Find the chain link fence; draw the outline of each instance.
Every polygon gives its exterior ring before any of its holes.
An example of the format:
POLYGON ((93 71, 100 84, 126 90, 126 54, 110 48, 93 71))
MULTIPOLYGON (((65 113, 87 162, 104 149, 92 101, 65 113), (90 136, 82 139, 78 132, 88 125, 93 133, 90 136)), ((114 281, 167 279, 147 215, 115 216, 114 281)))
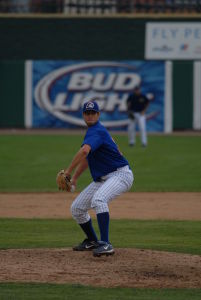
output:
POLYGON ((201 0, 0 0, 0 13, 61 13, 70 15, 77 14, 77 15, 82 14, 104 14, 121 14, 125 13, 129 14, 136 13, 165 13, 201 13, 201 0))

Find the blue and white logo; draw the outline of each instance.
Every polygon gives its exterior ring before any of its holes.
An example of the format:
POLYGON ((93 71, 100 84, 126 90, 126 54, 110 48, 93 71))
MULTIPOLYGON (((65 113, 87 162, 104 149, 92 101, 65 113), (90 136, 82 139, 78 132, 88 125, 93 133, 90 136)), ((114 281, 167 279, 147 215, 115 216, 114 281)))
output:
POLYGON ((89 108, 93 109, 94 107, 94 103, 93 102, 89 102, 88 104, 87 102, 86 108, 89 109, 89 108))
MULTIPOLYGON (((64 127, 69 128, 85 126, 82 116, 82 108, 84 103, 95 98, 101 111, 100 120, 106 127, 113 128, 122 128, 128 125, 127 107, 126 103, 128 96, 133 90, 138 85, 142 82, 144 92, 155 94, 160 89, 164 93, 164 64, 160 62, 153 63, 149 62, 114 62, 100 61, 96 62, 62 61, 33 61, 33 123, 34 127, 51 127, 64 127), (153 78, 155 70, 159 71, 160 81, 162 80, 162 87, 158 85, 158 81, 153 82, 153 78), (152 66, 152 72, 148 76, 148 65, 152 66)), ((157 113, 152 111, 148 116, 148 119, 155 118, 158 113, 157 109, 157 113)), ((163 104, 163 95, 161 94, 161 100, 163 104)))

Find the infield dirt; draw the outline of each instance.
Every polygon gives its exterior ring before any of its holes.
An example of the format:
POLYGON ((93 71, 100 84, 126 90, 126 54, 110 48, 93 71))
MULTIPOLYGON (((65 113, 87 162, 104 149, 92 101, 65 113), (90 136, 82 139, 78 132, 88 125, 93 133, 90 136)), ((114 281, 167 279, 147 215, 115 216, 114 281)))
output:
MULTIPOLYGON (((59 249, 16 249, 0 250, 0 282, 30 282, 69 283, 108 287, 140 287, 163 288, 201 288, 201 255, 196 255, 182 254, 139 249, 127 249, 125 248, 117 249, 114 256, 108 257, 94 258, 91 252, 84 253, 74 252, 69 248, 59 249)), ((126 193, 110 204, 111 218, 138 219, 189 220, 201 220, 201 193, 126 193)), ((70 218, 70 206, 76 194, 57 193, 15 194, 10 194, 4 193, 0 195, 0 217, 41 218, 70 218)))

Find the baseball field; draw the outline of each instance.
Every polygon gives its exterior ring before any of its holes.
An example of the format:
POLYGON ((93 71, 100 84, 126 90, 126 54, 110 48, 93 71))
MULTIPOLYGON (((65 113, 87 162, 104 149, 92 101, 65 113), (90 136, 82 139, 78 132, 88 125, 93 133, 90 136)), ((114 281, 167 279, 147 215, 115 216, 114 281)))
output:
MULTIPOLYGON (((73 193, 58 192, 55 179, 57 172, 68 165, 81 144, 84 133, 52 132, 7 131, 1 131, 0 136, 0 300, 17 299, 83 299, 98 299, 175 300, 197 300, 201 298, 201 133, 194 134, 150 135, 148 148, 141 148, 139 138, 136 146, 132 148, 128 146, 126 134, 112 134, 132 168, 135 176, 135 182, 130 192, 122 195, 110 204, 110 240, 116 251, 114 256, 97 258, 93 257, 91 252, 72 252, 72 246, 83 240, 84 237, 79 227, 71 217, 70 212, 71 203, 76 196, 91 180, 89 172, 84 173, 78 183, 77 191, 73 193)), ((91 213, 96 231, 98 229, 94 212, 91 213)))

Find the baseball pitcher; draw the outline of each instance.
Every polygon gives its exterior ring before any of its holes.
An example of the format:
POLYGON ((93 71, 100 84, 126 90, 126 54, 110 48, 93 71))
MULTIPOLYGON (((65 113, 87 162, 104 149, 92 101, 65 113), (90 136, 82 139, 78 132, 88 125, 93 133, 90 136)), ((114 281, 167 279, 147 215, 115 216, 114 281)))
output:
MULTIPOLYGON (((72 204, 71 208, 72 216, 80 226, 86 236, 85 240, 73 248, 74 251, 87 251, 92 250, 94 256, 109 255, 114 255, 114 249, 109 239, 109 212, 108 203, 116 197, 130 189, 133 182, 133 174, 125 157, 120 152, 116 144, 104 126, 99 121, 100 114, 97 102, 93 101, 89 101, 84 104, 83 109, 83 118, 88 128, 80 149, 76 154, 65 171, 65 181, 69 182, 69 178, 71 178, 71 185, 76 187, 78 177, 89 167, 90 172, 93 180, 77 197, 72 204), (90 209, 94 209, 96 213, 100 234, 100 241, 98 238, 92 224, 92 221, 88 212, 90 209)), ((72 189, 69 186, 67 190, 72 189)))

